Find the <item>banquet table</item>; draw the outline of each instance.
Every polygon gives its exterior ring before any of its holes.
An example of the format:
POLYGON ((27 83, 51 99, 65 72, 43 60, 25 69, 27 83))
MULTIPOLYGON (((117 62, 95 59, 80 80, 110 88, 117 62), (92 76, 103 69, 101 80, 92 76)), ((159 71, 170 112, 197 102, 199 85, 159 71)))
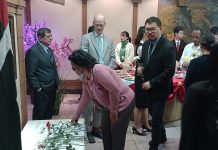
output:
MULTIPOLYGON (((41 138, 44 138, 42 131, 43 128, 46 128, 48 122, 52 124, 65 123, 71 121, 68 119, 60 119, 58 120, 32 120, 27 122, 21 133, 22 143, 22 149, 25 150, 41 150, 38 146, 39 141, 43 139, 41 138)), ((76 144, 71 146, 77 150, 85 150, 85 130, 84 119, 80 119, 79 122, 78 121, 81 130, 78 132, 76 136, 79 136, 84 137, 83 140, 78 141, 74 142, 78 144, 76 144)), ((59 150, 66 150, 65 146, 64 148, 60 148, 59 150)))
MULTIPOLYGON (((181 113, 184 99, 185 95, 184 81, 184 77, 180 77, 174 76, 173 79, 173 91, 169 96, 166 102, 163 116, 163 120, 164 122, 168 122, 175 121, 181 119, 181 113)), ((134 77, 134 73, 130 72, 125 75, 122 75, 121 77, 124 83, 126 83, 134 92, 135 88, 134 77), (130 77, 131 75, 132 77, 132 78, 130 77)))
POLYGON ((170 122, 175 121, 181 119, 181 113, 184 100, 185 94, 184 82, 184 78, 179 78, 173 77, 173 93, 170 94, 167 101, 166 102, 164 110, 163 119, 164 122, 170 122))

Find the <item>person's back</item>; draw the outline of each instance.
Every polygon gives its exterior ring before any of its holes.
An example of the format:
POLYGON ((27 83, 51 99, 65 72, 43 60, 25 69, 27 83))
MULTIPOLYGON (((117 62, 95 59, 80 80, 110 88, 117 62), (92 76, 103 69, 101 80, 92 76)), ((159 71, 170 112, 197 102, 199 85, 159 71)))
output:
POLYGON ((215 88, 213 83, 209 81, 203 81, 195 83, 194 83, 188 87, 185 100, 183 107, 182 114, 181 135, 180 146, 179 150, 217 150, 218 146, 217 142, 218 138, 218 129, 216 129, 217 124, 216 123, 217 116, 218 112, 217 107, 218 109, 218 103, 217 101, 218 97, 218 93, 217 88, 216 86, 215 88))
POLYGON ((205 81, 201 81, 193 84, 188 87, 186 91, 186 95, 184 103, 182 112, 181 127, 181 136, 179 150, 217 150, 218 146, 218 127, 217 129, 218 124, 217 120, 218 120, 218 67, 218 44, 214 44, 211 49, 211 53, 209 59, 210 72, 210 76, 209 80, 205 81))
POLYGON ((209 60, 210 52, 212 46, 215 42, 215 38, 213 34, 207 33, 208 34, 203 34, 200 39, 201 51, 203 55, 197 58, 191 60, 189 65, 188 68, 185 79, 185 85, 186 89, 190 84, 200 81, 207 80, 209 79, 210 72, 209 68, 210 68, 209 60))

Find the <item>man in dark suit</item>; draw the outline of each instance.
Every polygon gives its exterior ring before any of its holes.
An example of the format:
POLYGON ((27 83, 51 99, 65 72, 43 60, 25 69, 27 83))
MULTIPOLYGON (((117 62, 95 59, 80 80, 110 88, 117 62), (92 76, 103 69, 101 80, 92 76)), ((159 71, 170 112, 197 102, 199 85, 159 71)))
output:
POLYGON ((25 57, 26 73, 27 79, 29 86, 33 92, 34 98, 34 105, 32 117, 34 121, 35 120, 51 119, 52 117, 56 95, 56 91, 58 87, 59 83, 59 79, 57 70, 54 56, 52 51, 49 47, 50 43, 51 45, 52 37, 51 30, 47 28, 40 28, 37 32, 38 42, 31 47, 27 52, 25 57))
POLYGON ((175 47, 176 49, 176 61, 178 65, 177 66, 179 65, 179 62, 183 52, 184 48, 187 44, 183 39, 183 28, 178 26, 176 27, 175 27, 173 31, 174 33, 175 39, 171 41, 175 47))
POLYGON ((175 48, 171 42, 164 38, 161 34, 161 22, 159 18, 155 17, 149 17, 145 22, 145 32, 147 36, 148 40, 143 44, 142 52, 142 56, 141 58, 144 63, 143 71, 144 79, 142 86, 144 90, 145 99, 149 101, 149 110, 152 117, 152 140, 149 142, 150 148, 149 150, 158 150, 158 145, 167 141, 165 130, 162 119, 164 108, 165 102, 167 99, 171 89, 171 79, 174 74, 175 70, 176 56, 176 52, 175 48))

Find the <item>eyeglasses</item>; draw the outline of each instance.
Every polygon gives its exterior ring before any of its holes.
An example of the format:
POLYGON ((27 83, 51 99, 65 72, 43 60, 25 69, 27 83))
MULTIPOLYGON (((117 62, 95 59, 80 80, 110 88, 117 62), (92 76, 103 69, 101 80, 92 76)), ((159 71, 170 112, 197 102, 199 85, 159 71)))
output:
POLYGON ((156 29, 155 28, 149 29, 150 28, 146 29, 145 30, 146 33, 152 32, 152 33, 156 31, 156 29))

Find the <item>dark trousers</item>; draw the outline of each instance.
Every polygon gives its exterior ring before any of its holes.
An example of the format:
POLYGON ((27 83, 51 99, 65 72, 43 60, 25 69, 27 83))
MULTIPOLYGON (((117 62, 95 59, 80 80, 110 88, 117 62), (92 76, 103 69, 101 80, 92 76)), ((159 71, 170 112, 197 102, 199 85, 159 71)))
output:
POLYGON ((42 120, 51 119, 53 114, 55 100, 56 98, 56 89, 54 88, 53 90, 49 91, 42 90, 39 92, 34 93, 34 106, 32 115, 32 119, 35 120, 42 120))
POLYGON ((124 150, 125 144, 126 134, 130 118, 132 112, 135 105, 135 100, 133 100, 126 109, 118 113, 118 122, 116 125, 112 125, 110 119, 110 112, 108 109, 104 109, 103 107, 102 114, 102 120, 101 118, 103 139, 104 150, 124 150))
POLYGON ((166 101, 157 101, 159 102, 154 102, 149 105, 149 110, 152 117, 152 136, 151 134, 152 141, 150 143, 150 147, 158 147, 158 146, 161 142, 162 140, 166 138, 166 133, 163 122, 162 118, 164 110, 165 102, 166 101))

